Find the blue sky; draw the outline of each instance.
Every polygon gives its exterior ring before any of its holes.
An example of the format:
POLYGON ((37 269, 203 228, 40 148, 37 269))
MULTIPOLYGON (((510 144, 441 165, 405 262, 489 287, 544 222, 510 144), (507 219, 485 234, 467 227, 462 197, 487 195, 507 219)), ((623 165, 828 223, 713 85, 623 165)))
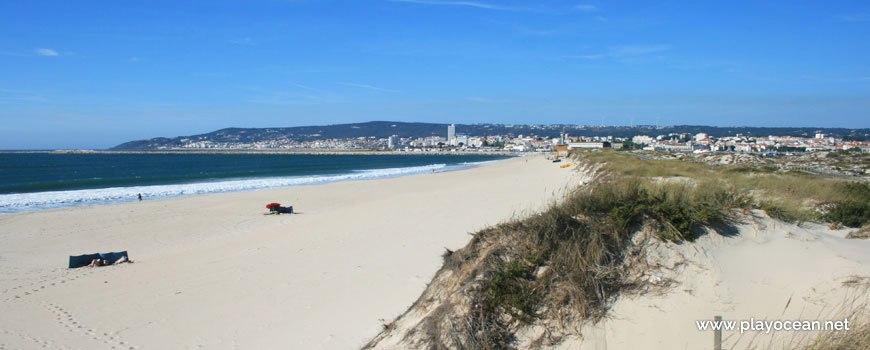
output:
POLYGON ((864 1, 640 1, 376 0, 335 1, 323 0, 215 1, 1 1, 0 15, 0 149, 53 148, 103 148, 134 139, 202 133, 226 127, 269 127, 387 120, 473 123, 680 124, 870 128, 870 3, 864 1))

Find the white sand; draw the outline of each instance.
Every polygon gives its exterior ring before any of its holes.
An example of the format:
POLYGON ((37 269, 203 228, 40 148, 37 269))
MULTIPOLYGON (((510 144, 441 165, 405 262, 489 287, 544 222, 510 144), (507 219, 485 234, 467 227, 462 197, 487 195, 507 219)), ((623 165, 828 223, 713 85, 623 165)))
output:
POLYGON ((112 349, 116 348, 201 349, 354 349, 378 333, 381 319, 391 320, 415 300, 442 262, 440 256, 446 247, 455 250, 467 244, 471 232, 528 211, 541 209, 576 180, 576 173, 536 156, 498 161, 472 170, 261 191, 194 196, 123 204, 68 208, 0 216, 0 348, 112 349), (128 250, 135 264, 66 270, 68 255, 128 250), (265 204, 274 201, 293 205, 300 215, 264 216, 265 204))
MULTIPOLYGON (((725 237, 715 234, 706 235, 693 243, 679 245, 660 243, 652 250, 655 256, 652 260, 662 264, 660 271, 649 275, 651 280, 674 278, 679 283, 663 295, 648 295, 620 298, 609 312, 606 320, 594 326, 583 327, 584 340, 567 342, 565 347, 584 350, 657 349, 713 349, 713 331, 698 331, 696 321, 713 319, 713 315, 720 315, 726 320, 842 320, 844 305, 855 300, 866 304, 867 279, 862 287, 847 287, 843 284, 855 276, 870 276, 870 241, 845 239, 848 230, 832 230, 820 224, 791 224, 775 221, 756 211, 753 216, 746 216, 736 228, 738 236, 725 237)), ((738 331, 723 331, 723 349, 773 349, 794 348, 790 344, 812 338, 815 333, 804 331, 782 331, 769 333, 749 331, 742 334, 738 331)))

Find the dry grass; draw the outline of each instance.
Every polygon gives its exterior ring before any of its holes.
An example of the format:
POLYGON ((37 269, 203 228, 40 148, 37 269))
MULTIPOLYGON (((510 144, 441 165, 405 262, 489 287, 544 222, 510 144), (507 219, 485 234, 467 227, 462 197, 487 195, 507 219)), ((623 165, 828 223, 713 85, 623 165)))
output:
POLYGON ((849 331, 837 332, 833 331, 824 333, 815 339, 809 344, 800 349, 803 350, 843 350, 870 349, 870 323, 865 323, 857 326, 849 331))
POLYGON ((614 176, 623 177, 680 177, 692 179, 699 182, 716 181, 731 192, 750 195, 756 208, 762 209, 772 217, 786 221, 820 221, 838 223, 851 227, 858 227, 870 221, 870 184, 797 172, 781 171, 765 166, 716 166, 699 162, 656 159, 639 159, 634 156, 616 152, 599 151, 597 152, 577 152, 578 155, 594 163, 603 164, 603 169, 614 176))
POLYGON ((554 324, 571 324, 578 320, 597 320, 604 316, 609 303, 620 293, 646 286, 647 282, 632 279, 628 274, 629 268, 642 252, 631 239, 642 226, 653 231, 662 239, 678 242, 694 240, 702 231, 702 227, 721 227, 728 224, 733 209, 748 209, 749 202, 744 196, 729 191, 720 183, 710 181, 697 186, 680 183, 661 183, 637 177, 600 180, 567 196, 563 201, 543 212, 524 219, 511 221, 479 232, 467 247, 455 252, 444 252, 444 269, 450 269, 456 277, 464 271, 475 271, 465 275, 465 291, 470 297, 471 309, 461 321, 449 319, 454 314, 445 310, 428 321, 429 326, 427 343, 435 349, 459 348, 474 349, 510 349, 513 345, 513 334, 517 328, 541 320, 555 320, 554 324), (462 337, 446 339, 445 324, 452 328, 458 324, 462 337))
POLYGON ((835 330, 774 331, 770 333, 750 331, 744 334, 739 334, 737 339, 729 349, 735 350, 739 349, 754 350, 843 350, 870 349, 870 293, 870 277, 854 275, 842 282, 843 297, 838 304, 831 305, 807 318, 801 319, 808 321, 820 321, 823 327, 827 321, 838 322, 849 320, 848 329, 835 330), (740 342, 744 337, 750 337, 747 344, 740 342))
MULTIPOLYGON (((808 200, 820 203, 832 199, 842 182, 796 174, 782 174, 766 168, 739 167, 735 168, 716 167, 700 163, 641 159, 612 152, 584 152, 580 156, 601 166, 599 176, 589 185, 576 190, 559 203, 540 213, 485 229, 477 233, 465 248, 443 253, 444 264, 426 291, 409 310, 431 310, 404 337, 413 337, 428 349, 464 349, 481 350, 514 349, 516 330, 531 324, 544 327, 551 341, 557 342, 563 326, 602 318, 617 294, 659 288, 629 273, 642 259, 643 245, 633 240, 639 230, 649 230, 662 239, 680 243, 693 240, 708 229, 728 228, 733 213, 760 206, 782 218, 797 220, 809 217, 808 211, 798 204, 808 200), (683 176, 691 181, 657 181, 653 178, 683 176)), ((372 348, 378 343, 377 339, 364 348, 372 348)))
POLYGON ((858 229, 847 234, 846 238, 853 239, 870 239, 870 224, 866 224, 859 229, 858 229))

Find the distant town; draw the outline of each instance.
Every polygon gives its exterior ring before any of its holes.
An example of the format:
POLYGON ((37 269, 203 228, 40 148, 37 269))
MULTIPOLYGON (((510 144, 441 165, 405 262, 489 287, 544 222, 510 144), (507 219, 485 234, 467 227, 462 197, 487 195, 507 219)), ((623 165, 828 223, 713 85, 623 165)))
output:
POLYGON ((843 151, 870 152, 867 130, 832 129, 840 135, 826 133, 826 129, 745 128, 689 127, 593 127, 558 125, 541 126, 535 125, 470 125, 409 123, 371 122, 367 123, 315 127, 249 129, 224 129, 208 134, 171 138, 160 138, 130 142, 117 146, 112 150, 149 150, 160 151, 183 150, 245 150, 352 151, 441 152, 547 152, 556 149, 600 149, 605 148, 639 150, 704 153, 709 152, 738 152, 768 154, 826 151, 843 151), (799 135, 757 135, 762 132, 799 135))

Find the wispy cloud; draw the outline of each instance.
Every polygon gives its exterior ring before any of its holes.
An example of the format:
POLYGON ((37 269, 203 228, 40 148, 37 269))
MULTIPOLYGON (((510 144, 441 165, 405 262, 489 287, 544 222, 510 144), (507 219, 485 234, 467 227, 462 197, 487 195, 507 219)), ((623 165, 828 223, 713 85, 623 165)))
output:
POLYGON ((391 89, 383 88, 371 85, 347 82, 338 82, 337 84, 348 86, 361 88, 373 90, 377 91, 392 92, 397 93, 401 91, 391 89))
POLYGON ((4 56, 25 57, 34 57, 36 56, 49 57, 68 56, 75 55, 75 53, 70 51, 64 52, 59 52, 53 49, 45 48, 36 48, 32 50, 18 51, 0 51, 0 55, 4 56))
POLYGON ((610 48, 610 54, 616 56, 637 55, 641 55, 670 50, 671 46, 669 45, 625 45, 623 46, 615 46, 610 48))
POLYGON ((298 88, 310 91, 317 92, 323 92, 323 90, 307 86, 302 84, 294 83, 290 83, 290 85, 298 88))
POLYGON ((591 54, 587 55, 577 55, 567 56, 567 58, 587 59, 592 60, 602 59, 608 57, 608 55, 602 54, 591 54))
POLYGON ((584 59, 595 60, 609 58, 621 58, 644 55, 671 50, 671 45, 623 45, 621 46, 611 46, 606 53, 587 54, 566 56, 566 58, 584 59))
POLYGON ((59 56, 58 52, 52 49, 44 48, 36 48, 38 49, 34 49, 34 53, 40 56, 59 56))
POLYGON ((240 39, 235 39, 230 41, 232 44, 244 46, 250 46, 255 45, 255 42, 249 37, 245 37, 240 39))
POLYGON ((435 5, 461 6, 492 10, 507 11, 528 11, 528 8, 505 6, 473 1, 453 1, 431 0, 390 0, 393 2, 416 3, 414 4, 435 5))
POLYGON ((131 57, 127 60, 130 62, 140 62, 142 59, 138 57, 131 57))
POLYGON ((392 2, 407 3, 438 6, 445 6, 468 7, 486 10, 548 14, 563 15, 568 14, 574 11, 589 12, 594 12, 599 11, 597 6, 589 4, 581 4, 570 6, 550 6, 542 4, 535 4, 536 2, 528 1, 534 5, 516 6, 506 5, 489 2, 473 0, 388 0, 392 2))
POLYGON ((840 14, 834 17, 838 18, 843 21, 850 22, 866 22, 870 21, 870 13, 864 12, 860 13, 846 14, 840 14))
POLYGON ((473 102, 482 103, 503 103, 508 102, 510 101, 504 100, 499 100, 490 98, 482 97, 477 97, 471 96, 473 97, 466 97, 465 100, 473 102))

